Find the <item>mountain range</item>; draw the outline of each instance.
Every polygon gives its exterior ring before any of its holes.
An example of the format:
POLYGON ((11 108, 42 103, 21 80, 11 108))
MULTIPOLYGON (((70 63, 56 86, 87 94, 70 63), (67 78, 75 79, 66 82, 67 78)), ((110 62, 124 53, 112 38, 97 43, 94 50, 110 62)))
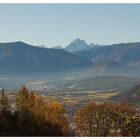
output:
POLYGON ((77 55, 90 60, 95 63, 103 62, 111 60, 113 60, 123 65, 128 66, 136 66, 140 64, 140 42, 135 42, 137 43, 124 43, 118 44, 108 45, 97 47, 92 47, 91 49, 79 51, 74 53, 77 55))
POLYGON ((92 44, 88 45, 84 40, 78 39, 76 39, 70 43, 67 47, 63 48, 59 46, 55 46, 54 48, 39 47, 27 44, 21 41, 8 43, 0 43, 0 63, 1 67, 0 72, 5 72, 23 73, 44 72, 48 72, 69 71, 86 69, 90 69, 90 72, 104 73, 123 74, 135 74, 139 73, 140 75, 140 42, 128 43, 124 43, 108 45, 96 45, 92 44))
POLYGON ((51 72, 56 71, 54 72, 69 70, 73 70, 86 67, 90 67, 92 63, 90 61, 70 53, 62 49, 57 49, 38 47, 27 44, 23 42, 13 42, 11 43, 0 43, 0 63, 1 67, 0 72, 9 73, 9 72, 18 73, 25 73, 44 72, 51 72))
POLYGON ((104 69, 106 71, 113 69, 118 71, 119 72, 126 70, 124 71, 133 71, 138 72, 140 69, 140 42, 136 42, 132 43, 123 43, 110 45, 106 45, 95 47, 90 48, 90 49, 80 51, 73 53, 76 55, 84 58, 89 60, 93 62, 93 63, 96 68, 96 70, 98 69, 99 71, 104 69))

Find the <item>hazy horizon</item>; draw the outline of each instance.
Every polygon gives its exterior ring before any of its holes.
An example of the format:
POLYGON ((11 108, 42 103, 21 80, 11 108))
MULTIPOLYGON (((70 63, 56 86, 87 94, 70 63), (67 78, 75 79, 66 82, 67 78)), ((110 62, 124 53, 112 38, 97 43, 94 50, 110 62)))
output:
POLYGON ((139 30, 140 18, 140 4, 0 4, 0 14, 1 20, 0 24, 1 30, 0 35, 1 37, 0 42, 9 42, 22 41, 34 45, 44 45, 47 47, 51 47, 59 45, 65 47, 72 41, 77 38, 85 40, 88 44, 93 43, 98 43, 102 45, 106 45, 120 43, 135 42, 139 42, 139 38, 140 34, 139 30))
MULTIPOLYGON (((69 42, 66 46, 61 46, 61 44, 57 45, 57 44, 54 46, 49 47, 49 46, 43 44, 39 45, 37 44, 35 45, 21 40, 13 41, 8 41, 0 42, 1 43, 10 43, 21 42, 25 43, 29 45, 32 45, 36 47, 42 47, 49 48, 62 47, 63 49, 67 47, 70 43, 77 39, 84 40, 89 46, 91 44, 94 43, 94 42, 87 43, 88 42, 84 39, 80 38, 75 38, 69 42)), ((97 43, 98 44, 95 43, 95 45, 105 46, 103 45, 107 46, 116 44, 120 44, 124 43, 122 44, 133 43, 139 43, 140 41, 131 41, 133 42, 127 41, 129 42, 122 42, 107 44, 103 44, 97 43)))

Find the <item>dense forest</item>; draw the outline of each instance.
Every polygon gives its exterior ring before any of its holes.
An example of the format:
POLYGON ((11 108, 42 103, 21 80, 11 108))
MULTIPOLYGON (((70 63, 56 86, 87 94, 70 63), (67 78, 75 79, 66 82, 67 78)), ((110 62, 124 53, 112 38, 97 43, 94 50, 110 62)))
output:
POLYGON ((93 102, 87 104, 80 107, 73 113, 71 126, 71 128, 67 117, 67 113, 63 104, 58 102, 46 102, 44 98, 33 91, 30 91, 24 86, 17 91, 16 95, 16 99, 15 108, 11 110, 11 106, 6 95, 5 96, 4 90, 1 91, 0 110, 0 136, 140 136, 140 112, 133 107, 133 106, 128 103, 107 103, 97 104, 93 102))

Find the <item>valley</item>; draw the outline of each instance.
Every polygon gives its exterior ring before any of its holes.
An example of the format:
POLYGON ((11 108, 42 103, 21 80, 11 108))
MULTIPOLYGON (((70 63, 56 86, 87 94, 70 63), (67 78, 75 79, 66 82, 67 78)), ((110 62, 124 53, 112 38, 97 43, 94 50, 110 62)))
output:
POLYGON ((71 3, 55 2, 35 2, 27 3, 21 2, 7 3, 0 4, 0 15, 1 19, 0 24, 0 137, 78 137, 136 137, 140 136, 140 37, 140 4, 134 2, 133 4, 127 3, 107 3, 90 2, 85 1, 80 3, 75 1, 71 3))
MULTIPOLYGON (((0 72, 0 83, 1 99, 5 99, 9 104, 11 113, 15 113, 18 109, 17 101, 19 94, 22 99, 25 95, 25 100, 27 100, 27 106, 29 101, 32 106, 32 100, 38 104, 37 106, 33 105, 35 107, 34 112, 38 111, 41 109, 36 109, 39 105, 44 112, 43 104, 47 107, 53 108, 55 113, 55 111, 61 108, 64 116, 67 121, 68 128, 73 130, 75 132, 71 134, 74 135, 81 135, 81 131, 79 134, 78 129, 74 130, 76 126, 73 120, 76 112, 77 112, 88 105, 94 105, 98 107, 106 105, 106 107, 111 106, 120 105, 126 102, 127 107, 127 102, 132 105, 133 108, 139 112, 140 98, 139 91, 140 93, 140 85, 139 87, 140 79, 140 68, 139 63, 140 43, 126 43, 116 44, 104 46, 105 45, 87 44, 84 40, 76 39, 65 48, 58 46, 51 48, 42 47, 30 45, 20 41, 16 42, 6 43, 0 43, 0 63, 1 67, 0 72), (18 92, 22 89, 22 93, 18 92)), ((22 103, 22 100, 18 101, 22 103)), ((92 112, 92 109, 88 110, 92 112)))
MULTIPOLYGON (((67 116, 69 119, 70 122, 73 113, 82 106, 86 105, 84 104, 95 102, 93 103, 101 104, 107 102, 115 102, 112 100, 109 101, 108 99, 117 95, 119 95, 120 92, 116 90, 97 90, 79 91, 66 91, 55 89, 48 89, 50 90, 44 89, 37 89, 35 90, 31 89, 35 92, 40 96, 44 98, 44 99, 47 103, 49 102, 51 103, 56 102, 60 102, 65 107, 67 114, 67 116)), ((6 90, 5 88, 5 95, 6 95, 11 106, 11 110, 15 111, 15 106, 16 100, 17 90, 6 90)))

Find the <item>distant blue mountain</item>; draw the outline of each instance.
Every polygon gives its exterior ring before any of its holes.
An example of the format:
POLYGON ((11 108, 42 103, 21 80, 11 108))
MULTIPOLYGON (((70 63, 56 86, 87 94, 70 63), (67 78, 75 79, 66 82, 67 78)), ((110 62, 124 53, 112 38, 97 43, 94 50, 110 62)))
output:
POLYGON ((56 49, 62 49, 64 48, 58 45, 51 48, 56 49))
POLYGON ((65 49, 66 51, 71 52, 75 52, 83 50, 86 50, 91 48, 92 47, 85 42, 85 41, 78 38, 79 39, 76 39, 69 44, 65 49))

